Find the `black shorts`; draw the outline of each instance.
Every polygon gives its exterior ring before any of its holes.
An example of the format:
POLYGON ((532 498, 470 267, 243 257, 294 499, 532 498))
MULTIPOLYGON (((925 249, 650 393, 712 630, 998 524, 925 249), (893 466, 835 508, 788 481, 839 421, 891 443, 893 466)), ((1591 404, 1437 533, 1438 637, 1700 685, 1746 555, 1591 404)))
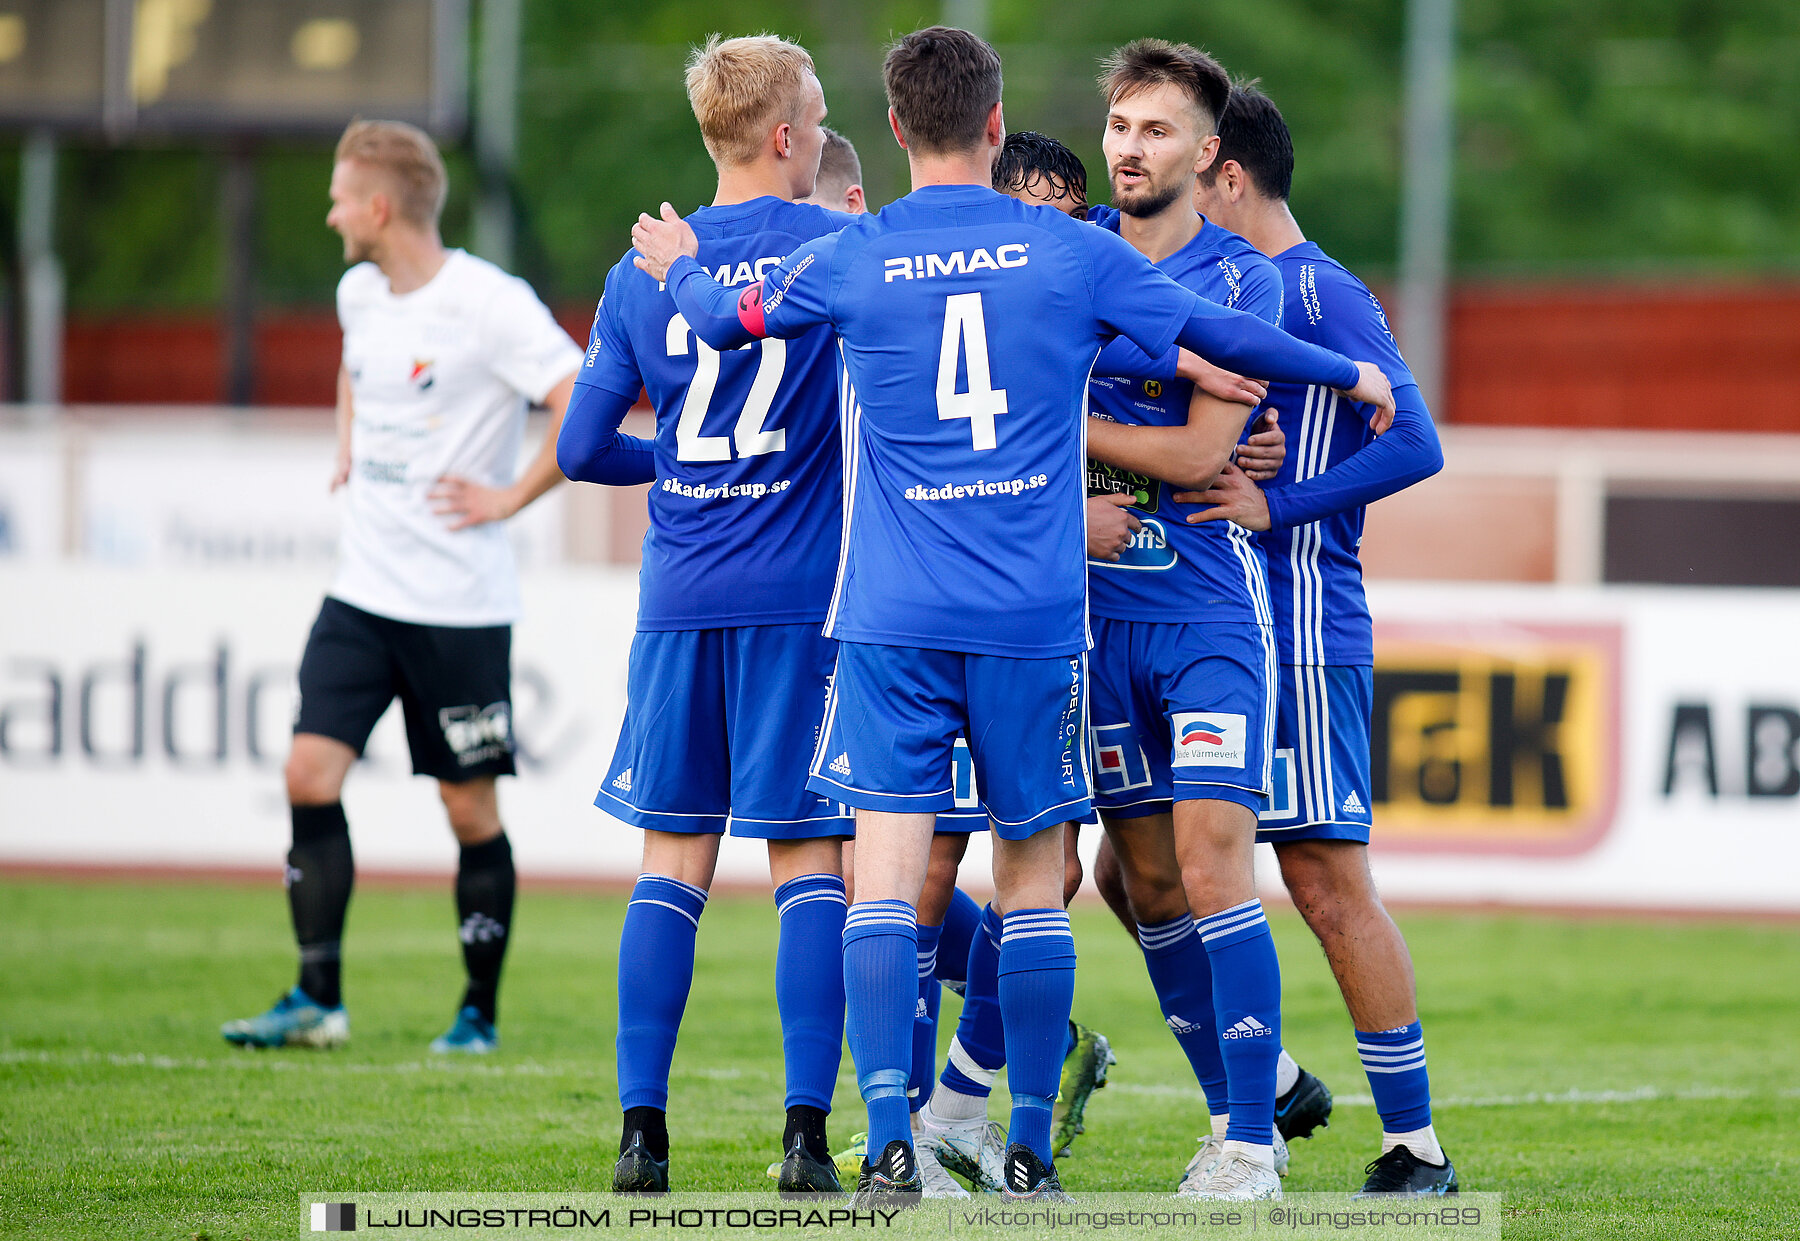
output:
POLYGON ((453 783, 514 772, 510 693, 510 625, 470 628, 422 625, 380 617, 327 596, 309 636, 298 673, 300 697, 294 732, 322 735, 342 742, 361 755, 374 726, 397 695, 402 704, 414 773, 453 783))

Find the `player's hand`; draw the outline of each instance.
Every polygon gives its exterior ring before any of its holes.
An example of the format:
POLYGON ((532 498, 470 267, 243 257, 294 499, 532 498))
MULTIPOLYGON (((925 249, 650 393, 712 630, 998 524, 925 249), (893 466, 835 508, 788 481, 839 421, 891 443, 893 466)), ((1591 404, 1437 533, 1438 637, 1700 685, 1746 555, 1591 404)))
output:
POLYGON ((661 220, 641 213, 632 231, 633 244, 638 253, 633 264, 659 281, 666 281, 668 270, 680 255, 697 256, 697 238, 691 226, 679 217, 672 205, 665 201, 660 206, 661 220))
POLYGON ((455 531, 512 517, 521 507, 511 488, 493 488, 456 476, 444 476, 439 479, 427 495, 435 515, 451 518, 447 528, 455 531))
POLYGON ((1247 378, 1216 366, 1185 348, 1178 350, 1177 375, 1195 384, 1209 394, 1223 400, 1255 406, 1267 397, 1267 383, 1247 378))
POLYGON ((1252 433, 1246 442, 1238 446, 1235 463, 1252 481, 1260 482, 1275 478, 1285 460, 1286 448, 1285 432, 1278 426, 1278 411, 1270 407, 1257 419, 1252 428, 1252 433))
POLYGON ((328 491, 333 492, 348 483, 352 468, 352 455, 348 450, 339 452, 335 464, 328 491))
POLYGON ((1358 385, 1346 393, 1352 399, 1377 406, 1370 420, 1371 430, 1378 436, 1386 431, 1392 424, 1395 411, 1394 397, 1388 377, 1376 365, 1366 362, 1356 362, 1360 377, 1358 385))
POLYGON ((1137 531, 1141 528, 1141 522, 1129 509, 1138 500, 1134 492, 1090 497, 1087 501, 1087 549, 1089 559, 1117 562, 1137 531))
POLYGON ((1251 531, 1268 531, 1271 523, 1266 499, 1262 492, 1244 471, 1228 464, 1206 491, 1176 493, 1173 498, 1179 503, 1211 506, 1198 513, 1188 515, 1185 520, 1191 524, 1217 520, 1229 520, 1251 531))

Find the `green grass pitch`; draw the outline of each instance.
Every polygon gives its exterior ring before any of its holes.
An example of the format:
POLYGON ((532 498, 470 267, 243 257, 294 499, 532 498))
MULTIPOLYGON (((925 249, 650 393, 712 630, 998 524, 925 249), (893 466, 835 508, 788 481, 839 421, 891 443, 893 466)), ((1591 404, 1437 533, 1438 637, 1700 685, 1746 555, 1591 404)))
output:
MULTIPOLYGON (((236 1051, 217 1036, 220 1021, 261 1011, 290 982, 292 949, 280 890, 228 884, 0 882, 0 1234, 52 1238, 293 1237, 297 1194, 310 1189, 592 1191, 606 1188, 617 1137, 612 980, 624 895, 523 891, 502 999, 502 1051, 480 1062, 433 1060, 424 1045, 448 1024, 461 976, 449 890, 367 887, 357 894, 345 943, 353 1042, 337 1053, 236 1051)), ((1800 1237, 1800 926, 1414 913, 1401 918, 1417 959, 1439 1127, 1467 1188, 1505 1193, 1508 1238, 1800 1237)), ((765 1190, 781 1124, 781 1068, 772 981, 775 915, 767 897, 719 895, 702 919, 698 973, 675 1063, 671 1119, 677 1189, 765 1190)), ((1076 906, 1080 962, 1076 1015, 1110 1035, 1120 1058, 1062 1172, 1070 1190, 1160 1190, 1171 1185, 1206 1125, 1203 1103, 1157 1012, 1135 948, 1098 905, 1076 906)), ((1306 928, 1286 912, 1272 918, 1284 965, 1286 1045, 1341 1096, 1330 1130, 1295 1146, 1289 1191, 1352 1189, 1380 1133, 1336 991, 1306 928)), ((831 1135, 838 1144, 862 1125, 847 1055, 831 1135)), ((946 996, 946 1040, 957 1005, 946 996)))

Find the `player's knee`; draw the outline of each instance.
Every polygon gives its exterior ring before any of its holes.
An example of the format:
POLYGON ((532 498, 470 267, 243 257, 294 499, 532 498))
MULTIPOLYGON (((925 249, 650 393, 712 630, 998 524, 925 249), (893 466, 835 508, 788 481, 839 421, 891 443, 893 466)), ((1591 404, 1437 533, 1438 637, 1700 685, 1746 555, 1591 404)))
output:
POLYGON ((1276 850, 1284 884, 1299 905, 1356 906, 1376 900, 1366 856, 1366 847, 1354 842, 1313 840, 1280 845, 1276 850))
POLYGON ((459 842, 465 845, 479 844, 498 836, 502 831, 493 782, 480 780, 464 783, 440 782, 440 793, 450 825, 459 842))
POLYGON ((284 770, 284 775, 288 801, 292 806, 327 805, 341 798, 341 778, 333 767, 318 761, 305 753, 297 751, 290 754, 284 770))

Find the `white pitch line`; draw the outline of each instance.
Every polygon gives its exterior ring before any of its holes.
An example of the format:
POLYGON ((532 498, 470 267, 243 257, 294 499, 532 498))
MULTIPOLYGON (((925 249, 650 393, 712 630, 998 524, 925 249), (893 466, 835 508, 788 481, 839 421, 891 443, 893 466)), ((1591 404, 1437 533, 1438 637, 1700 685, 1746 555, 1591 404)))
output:
MULTIPOLYGON (((1759 1098, 1800 1099, 1800 1089, 1754 1091, 1745 1089, 1717 1087, 1664 1088, 1645 1086, 1629 1089, 1599 1090, 1572 1089, 1565 1091, 1501 1095, 1433 1097, 1432 1107, 1492 1108, 1549 1105, 1588 1105, 1674 1101, 1736 1100, 1759 1098)), ((1115 1081, 1108 1081, 1107 1090, 1142 1096, 1203 1100, 1204 1096, 1198 1087, 1135 1084, 1115 1081)), ((1333 1093, 1334 1106, 1373 1107, 1373 1097, 1365 1093, 1333 1093)))
MULTIPOLYGON (((387 1063, 332 1062, 323 1056, 250 1050, 218 1059, 173 1057, 140 1053, 107 1053, 84 1050, 0 1050, 0 1065, 85 1065, 177 1071, 236 1070, 330 1074, 409 1076, 424 1073, 489 1077, 611 1077, 610 1065, 522 1062, 507 1064, 481 1064, 451 1059, 387 1063)), ((1742 1100, 1758 1098, 1800 1099, 1800 1089, 1760 1090, 1705 1086, 1674 1088, 1643 1086, 1629 1089, 1592 1090, 1575 1088, 1564 1091, 1498 1095, 1434 1097, 1433 1107, 1491 1108, 1551 1105, 1591 1105, 1689 1101, 1742 1100)), ((1106 1085, 1109 1093, 1148 1097, 1204 1101, 1199 1087, 1141 1084, 1113 1080, 1106 1085)), ((731 1068, 675 1069, 675 1076, 722 1080, 772 1077, 771 1072, 731 1068)), ((1335 1093, 1335 1106, 1373 1107, 1373 1097, 1365 1093, 1335 1093)))

